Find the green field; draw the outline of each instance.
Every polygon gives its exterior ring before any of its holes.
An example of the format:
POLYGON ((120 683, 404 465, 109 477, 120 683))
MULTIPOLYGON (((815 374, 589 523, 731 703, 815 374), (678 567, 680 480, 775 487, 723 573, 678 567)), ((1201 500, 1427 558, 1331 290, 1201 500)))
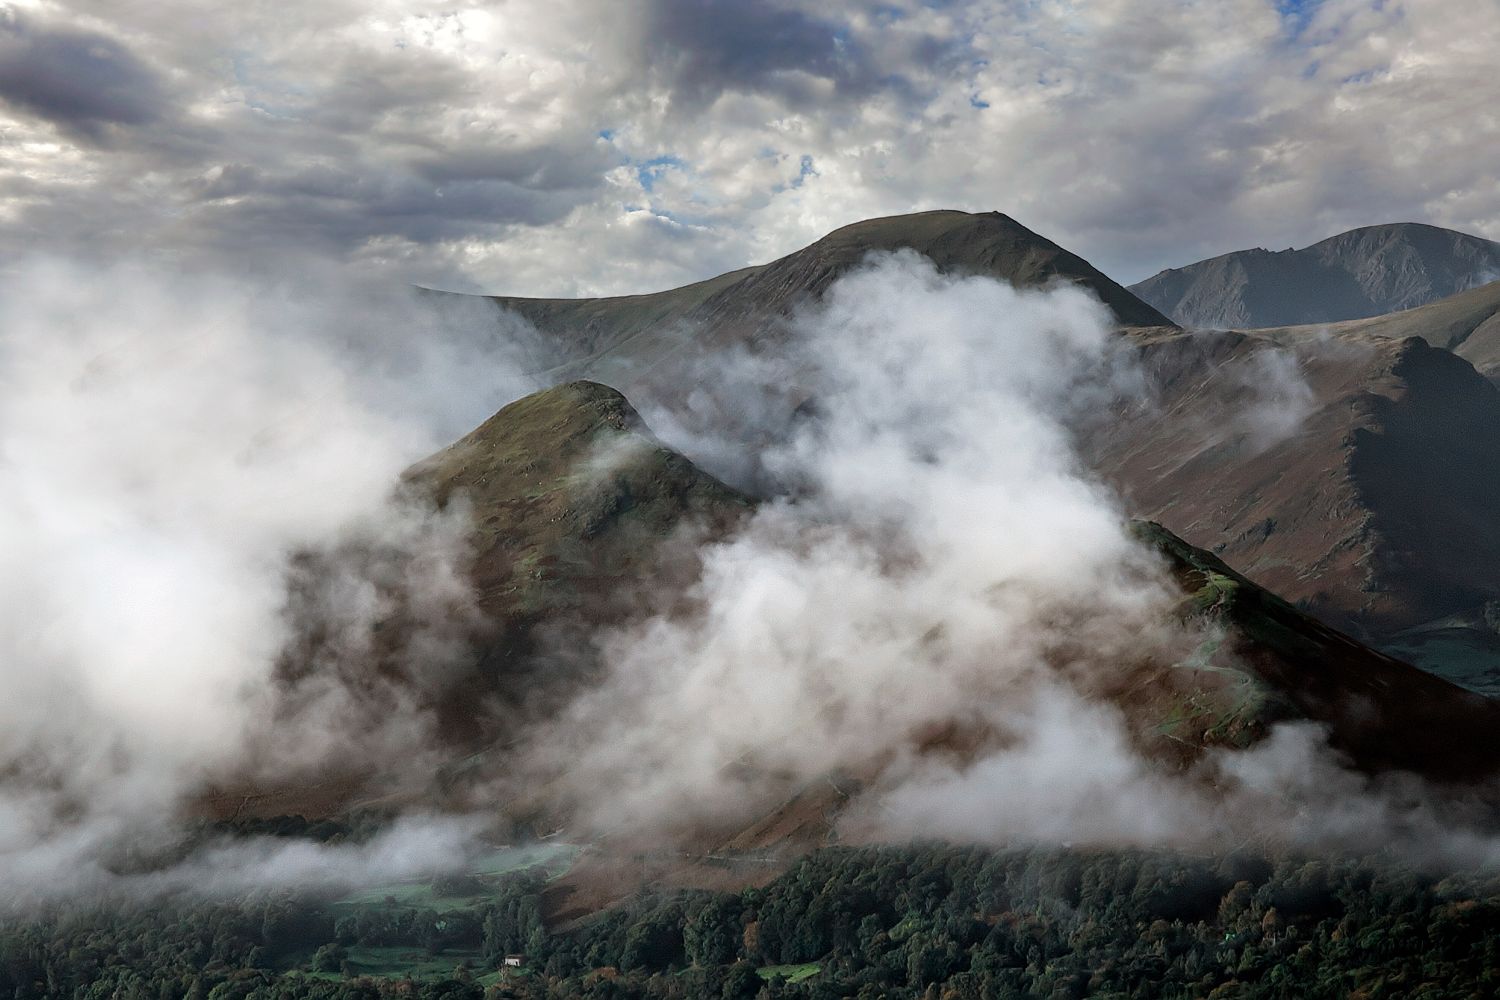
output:
POLYGON ((757 969, 757 973, 762 979, 769 980, 779 976, 789 983, 797 983, 811 978, 821 971, 820 963, 802 963, 804 964, 763 966, 757 969))
POLYGON ((349 961, 355 975, 394 979, 410 977, 414 979, 445 978, 453 974, 456 967, 466 962, 471 969, 477 969, 483 964, 483 958, 479 951, 448 951, 436 956, 427 955, 422 949, 407 946, 387 947, 366 947, 357 946, 349 948, 349 961))
POLYGON ((567 871, 581 850, 578 846, 564 843, 540 843, 517 847, 499 848, 475 860, 464 878, 398 882, 364 887, 336 901, 334 907, 357 907, 387 905, 438 910, 461 909, 482 901, 493 880, 512 873, 539 867, 554 877, 567 871))

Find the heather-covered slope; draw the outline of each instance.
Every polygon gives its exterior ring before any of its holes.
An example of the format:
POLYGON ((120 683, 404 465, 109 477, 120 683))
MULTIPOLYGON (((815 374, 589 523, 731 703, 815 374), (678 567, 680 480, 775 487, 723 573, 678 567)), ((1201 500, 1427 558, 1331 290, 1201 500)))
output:
MULTIPOLYGON (((407 471, 404 481, 440 508, 462 502, 471 521, 472 581, 479 611, 490 628, 478 668, 487 685, 498 684, 513 691, 521 668, 532 664, 539 625, 554 633, 592 629, 630 611, 648 585, 664 585, 671 554, 662 547, 676 531, 722 529, 748 507, 747 500, 660 443, 620 393, 596 382, 573 382, 540 391, 508 405, 464 438, 407 471)), ((546 693, 544 685, 528 688, 535 697, 546 693)))
POLYGON ((1500 243, 1454 231, 1413 223, 1397 223, 1353 229, 1305 248, 1276 252, 1260 249, 1238 251, 1162 272, 1130 287, 1130 291, 1185 327, 1215 329, 1243 329, 1344 321, 1413 308, 1500 278, 1500 243))

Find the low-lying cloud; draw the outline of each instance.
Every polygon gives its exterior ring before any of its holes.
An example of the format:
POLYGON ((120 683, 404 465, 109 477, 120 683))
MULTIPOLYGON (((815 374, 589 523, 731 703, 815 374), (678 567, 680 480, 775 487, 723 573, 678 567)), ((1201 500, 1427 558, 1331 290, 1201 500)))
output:
MULTIPOLYGON (((1100 304, 1078 288, 1020 291, 989 279, 941 276, 924 259, 898 254, 846 277, 770 340, 772 357, 735 357, 714 384, 721 398, 742 388, 755 408, 770 366, 816 411, 758 457, 761 469, 796 493, 763 504, 741 532, 702 550, 703 572, 684 603, 599 639, 609 676, 538 735, 529 764, 570 798, 577 836, 724 836, 827 780, 861 791, 836 823, 845 837, 1233 847, 1252 839, 1306 847, 1382 848, 1389 841, 1424 857, 1488 859, 1494 845, 1476 826, 1445 836, 1441 796, 1414 782, 1361 776, 1328 748, 1326 731, 1312 724, 1285 725, 1250 750, 1210 749, 1189 766, 1145 754, 1127 703, 1140 666, 1183 663, 1222 639, 1209 623, 1182 623, 1172 612, 1181 595, 1158 558, 1133 538, 1119 500, 1079 462, 1074 435, 1117 403, 1149 406, 1150 382, 1100 304)), ((1274 349, 1251 359, 1237 422, 1260 449, 1295 432, 1310 396, 1295 354, 1274 349)), ((691 443, 716 455, 703 428, 691 443)), ((1146 684, 1171 684, 1159 671, 1146 684)))
MULTIPOLYGON (((749 813, 835 771, 870 780, 916 770, 923 747, 979 745, 1015 736, 1016 704, 1044 678, 1169 653, 1185 641, 1166 621, 1172 597, 1159 564, 1131 538, 1117 500, 1083 470, 1072 447, 1068 421, 1136 379, 1103 306, 1081 289, 1019 291, 990 279, 941 277, 926 260, 903 254, 836 283, 824 304, 795 319, 784 350, 818 413, 761 458, 779 480, 798 484, 798 499, 769 501, 738 536, 707 548, 690 615, 662 615, 602 638, 611 673, 603 687, 580 698, 543 743, 540 755, 561 764, 586 823, 594 830, 694 823, 749 813)), ((1099 745, 1077 742, 1075 766, 1085 766, 1099 745)))
POLYGON ((418 698, 373 670, 375 635, 399 599, 410 629, 387 658, 428 679, 465 655, 467 524, 458 506, 441 516, 401 498, 395 486, 400 471, 522 391, 518 360, 504 344, 523 346, 526 330, 403 291, 369 286, 316 264, 261 281, 123 265, 105 272, 42 261, 17 271, 0 294, 0 546, 7 564, 0 586, 0 652, 6 695, 0 702, 0 884, 89 870, 124 843, 169 840, 186 802, 213 789, 254 790, 260 781, 350 765, 386 771, 391 782, 425 765, 431 725, 418 698), (312 627, 323 637, 315 663, 288 664, 312 627))
MULTIPOLYGON (((841 837, 1236 846, 1250 836, 1308 846, 1397 842, 1430 855, 1486 861, 1494 851, 1481 826, 1444 826, 1438 796, 1409 781, 1371 781, 1341 764, 1316 726, 1285 726, 1250 751, 1212 750, 1184 770, 1144 755, 1133 723, 1112 696, 1141 664, 1179 664, 1219 636, 1171 614, 1180 596, 1157 557, 1132 536, 1120 501, 1083 467, 1074 432, 1149 383, 1103 305, 1079 287, 1019 290, 990 279, 939 275, 925 259, 895 254, 847 276, 767 340, 762 358, 726 357, 720 390, 808 406, 754 455, 756 473, 786 490, 699 553, 701 572, 687 593, 662 594, 662 612, 596 634, 603 680, 503 752, 470 803, 497 820, 517 801, 567 821, 566 839, 698 838, 730 831, 827 780, 859 794, 836 820, 841 837), (765 395, 771 369, 788 378, 765 395)), ((532 331, 476 304, 373 288, 316 267, 294 280, 235 280, 124 267, 105 272, 35 265, 0 294, 0 544, 9 561, 0 591, 0 655, 9 696, 0 707, 0 888, 81 892, 105 882, 145 890, 420 875, 463 859, 485 824, 414 814, 366 846, 215 842, 160 870, 124 875, 112 861, 123 850, 170 855, 183 807, 206 793, 252 796, 261 782, 375 771, 386 788, 421 790, 443 758, 433 739, 432 699, 473 665, 468 520, 462 499, 438 514, 395 489, 399 472, 526 390, 532 331)), ((624 451, 590 457, 599 477, 634 458, 624 451)), ((1295 367, 1266 375, 1272 388, 1297 385, 1295 367)))

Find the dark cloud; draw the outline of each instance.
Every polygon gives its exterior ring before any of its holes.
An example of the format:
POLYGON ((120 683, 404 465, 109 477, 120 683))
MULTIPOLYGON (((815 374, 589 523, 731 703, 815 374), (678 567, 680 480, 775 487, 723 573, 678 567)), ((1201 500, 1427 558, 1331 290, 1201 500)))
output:
POLYGON ((116 39, 101 33, 36 23, 15 12, 0 12, 0 100, 42 117, 68 132, 96 138, 105 126, 143 126, 158 121, 167 114, 171 101, 159 74, 116 39))
POLYGON ((822 96, 810 85, 815 79, 830 82, 841 100, 858 100, 882 91, 914 96, 916 77, 951 68, 968 49, 966 39, 919 33, 904 42, 897 54, 853 28, 847 16, 837 19, 773 2, 736 2, 732 0, 655 0, 645 18, 648 65, 666 79, 674 100, 694 107, 706 104, 725 91, 769 93, 801 105, 822 96))

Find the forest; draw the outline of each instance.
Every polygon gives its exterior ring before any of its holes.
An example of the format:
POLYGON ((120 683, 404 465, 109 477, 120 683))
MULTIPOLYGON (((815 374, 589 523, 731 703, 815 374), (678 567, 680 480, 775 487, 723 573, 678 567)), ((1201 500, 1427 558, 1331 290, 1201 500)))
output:
POLYGON ((103 1000, 468 1000, 604 998, 991 998, 1464 998, 1500 996, 1500 876, 1425 872, 1381 858, 1295 858, 1246 853, 1212 858, 1156 851, 1006 850, 928 845, 899 848, 828 848, 804 858, 766 886, 731 893, 687 892, 646 894, 572 926, 548 929, 541 916, 547 873, 527 870, 496 881, 469 908, 437 910, 385 901, 353 907, 282 892, 227 902, 114 900, 9 919, 0 932, 0 998, 103 1000))

